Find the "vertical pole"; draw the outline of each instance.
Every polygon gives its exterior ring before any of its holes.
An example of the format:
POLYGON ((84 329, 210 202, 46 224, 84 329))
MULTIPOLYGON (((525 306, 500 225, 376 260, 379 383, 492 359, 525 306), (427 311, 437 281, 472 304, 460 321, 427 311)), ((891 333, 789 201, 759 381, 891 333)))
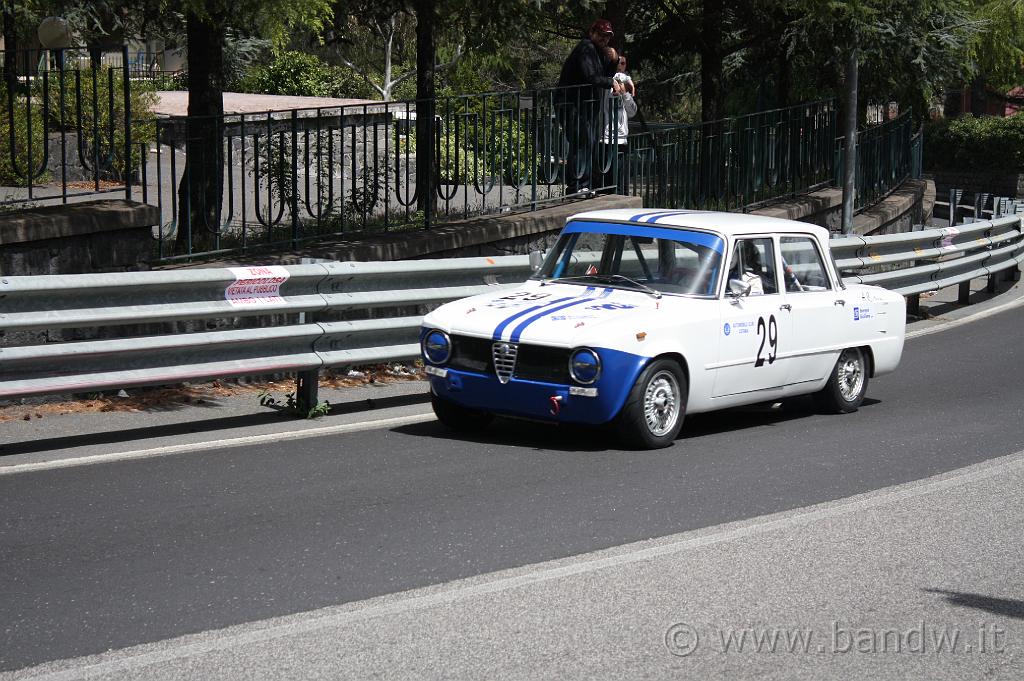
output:
MULTIPOLYGON (((128 48, 125 44, 122 49, 123 83, 123 100, 125 133, 124 142, 125 164, 125 197, 128 201, 132 200, 132 146, 131 123, 131 105, 130 74, 128 48)), ((140 162, 145 163, 146 158, 144 154, 140 154, 140 162)))
POLYGON ((416 13, 417 70, 416 173, 418 197, 418 209, 424 212, 424 228, 431 228, 434 203, 434 156, 435 135, 440 135, 442 131, 437 129, 434 114, 435 100, 434 75, 436 55, 434 33, 435 0, 415 0, 414 5, 416 13))
POLYGON ((852 233, 855 195, 856 188, 855 183, 856 159, 858 69, 858 50, 853 48, 848 58, 846 66, 846 105, 844 126, 845 148, 845 160, 843 172, 842 231, 847 234, 852 233))
POLYGON ((298 189, 298 110, 291 110, 291 137, 290 154, 291 158, 290 169, 290 194, 289 209, 291 213, 291 220, 292 242, 293 247, 298 247, 300 227, 299 222, 298 189))
MULTIPOLYGON (((306 415, 319 404, 318 394, 319 376, 319 368, 314 368, 297 372, 296 379, 296 406, 301 414, 306 415)), ((299 323, 315 323, 315 314, 311 312, 299 313, 299 323)))

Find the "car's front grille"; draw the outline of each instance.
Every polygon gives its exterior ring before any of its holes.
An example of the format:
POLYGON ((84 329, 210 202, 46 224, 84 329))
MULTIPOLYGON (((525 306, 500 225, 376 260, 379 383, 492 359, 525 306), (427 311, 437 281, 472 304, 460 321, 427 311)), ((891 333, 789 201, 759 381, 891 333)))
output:
POLYGON ((516 360, 518 352, 518 348, 517 344, 501 341, 492 343, 492 353, 495 371, 499 380, 503 384, 508 383, 516 367, 516 360))
POLYGON ((488 339, 454 335, 451 337, 453 348, 452 356, 449 361, 449 367, 480 373, 492 373, 492 341, 488 339))
POLYGON ((452 355, 448 363, 451 368, 485 374, 496 374, 503 384, 513 376, 520 379, 563 384, 569 383, 568 365, 569 349, 544 346, 520 344, 452 334, 452 355))
POLYGON ((569 383, 568 365, 569 359, 569 349, 535 345, 520 345, 517 360, 515 374, 517 378, 553 383, 565 384, 569 383))

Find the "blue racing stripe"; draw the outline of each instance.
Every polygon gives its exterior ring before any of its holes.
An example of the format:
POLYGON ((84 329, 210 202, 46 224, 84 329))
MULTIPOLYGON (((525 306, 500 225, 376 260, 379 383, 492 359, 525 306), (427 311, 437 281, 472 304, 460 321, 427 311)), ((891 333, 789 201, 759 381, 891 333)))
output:
POLYGON ((683 228, 611 223, 580 221, 570 221, 563 230, 563 234, 580 233, 593 233, 662 238, 704 246, 712 249, 720 253, 724 253, 724 241, 722 237, 711 233, 683 228))
MULTIPOLYGON (((496 327, 492 336, 494 340, 500 340, 503 333, 507 326, 517 319, 533 312, 567 301, 571 300, 575 297, 567 296, 546 302, 540 305, 533 306, 519 311, 504 320, 496 327)), ((592 286, 587 288, 581 296, 587 296, 596 289, 592 286)))
MULTIPOLYGON (((648 211, 636 214, 629 218, 629 222, 640 222, 643 218, 652 216, 657 215, 662 215, 668 212, 664 210, 658 210, 656 211, 648 211)), ((676 211, 672 211, 673 213, 676 211)))
POLYGON ((549 308, 522 321, 513 331, 510 337, 510 342, 517 343, 520 339, 522 334, 527 327, 538 320, 552 313, 577 305, 599 299, 608 297, 615 289, 606 288, 600 296, 587 296, 565 304, 559 305, 553 308, 549 308))

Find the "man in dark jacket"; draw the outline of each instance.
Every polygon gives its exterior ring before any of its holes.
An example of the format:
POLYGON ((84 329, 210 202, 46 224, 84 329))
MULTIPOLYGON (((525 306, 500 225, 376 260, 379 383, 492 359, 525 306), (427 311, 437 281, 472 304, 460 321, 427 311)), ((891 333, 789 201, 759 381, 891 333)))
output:
POLYGON ((622 84, 612 79, 617 65, 609 46, 609 41, 614 34, 610 22, 605 19, 599 19, 591 26, 587 37, 576 46, 564 62, 558 83, 559 88, 556 99, 560 121, 568 141, 568 152, 565 169, 566 193, 585 193, 590 192, 598 113, 606 92, 617 94, 622 91, 622 84))

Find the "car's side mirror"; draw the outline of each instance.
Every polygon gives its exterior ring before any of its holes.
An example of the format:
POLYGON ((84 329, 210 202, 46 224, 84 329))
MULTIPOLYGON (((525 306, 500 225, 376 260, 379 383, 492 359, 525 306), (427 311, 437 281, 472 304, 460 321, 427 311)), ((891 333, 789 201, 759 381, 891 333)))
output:
POLYGON ((730 279, 729 282, 728 293, 733 296, 738 298, 740 297, 749 295, 752 287, 750 283, 737 279, 730 279))
POLYGON ((544 260, 544 255, 542 251, 538 250, 534 250, 529 253, 529 265, 532 272, 538 272, 542 265, 544 260))

